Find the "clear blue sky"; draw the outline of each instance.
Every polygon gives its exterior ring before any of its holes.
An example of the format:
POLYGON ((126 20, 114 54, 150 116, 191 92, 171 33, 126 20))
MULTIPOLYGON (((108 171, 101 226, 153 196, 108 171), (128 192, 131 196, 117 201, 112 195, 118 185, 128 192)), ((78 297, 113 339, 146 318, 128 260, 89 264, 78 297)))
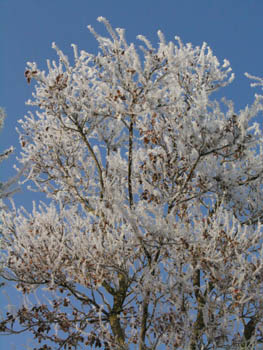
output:
MULTIPOLYGON (((105 16, 114 27, 120 27, 125 28, 128 41, 136 42, 137 34, 143 34, 156 43, 156 33, 158 29, 162 30, 168 40, 173 40, 175 35, 180 36, 183 42, 191 42, 195 45, 201 45, 203 41, 207 42, 221 62, 225 57, 229 60, 235 74, 236 78, 229 88, 224 89, 223 93, 226 97, 234 100, 237 109, 243 108, 247 104, 252 102, 253 96, 256 91, 251 89, 249 80, 243 76, 246 71, 254 75, 263 76, 263 20, 263 0, 126 0, 0 0, 0 41, 1 45, 0 66, 1 77, 0 84, 0 106, 5 108, 8 116, 5 123, 5 127, 0 137, 0 152, 11 145, 16 146, 16 153, 7 161, 1 164, 0 173, 0 181, 15 173, 12 167, 15 161, 15 157, 19 152, 18 136, 15 130, 17 120, 23 117, 28 109, 24 102, 31 97, 32 87, 27 84, 24 75, 26 61, 36 61, 41 69, 45 69, 47 58, 56 59, 55 51, 51 49, 51 44, 54 40, 59 47, 71 57, 71 43, 77 44, 79 48, 95 53, 97 49, 96 41, 86 28, 90 24, 99 32, 104 32, 103 26, 95 20, 99 16, 105 16)), ((30 208, 35 195, 24 192, 16 197, 17 202, 30 208)), ((0 340, 0 349, 11 349, 11 339, 2 336, 0 340)), ((16 349, 23 350, 24 348, 17 345, 16 349)), ((15 339, 14 343, 19 344, 15 339)))

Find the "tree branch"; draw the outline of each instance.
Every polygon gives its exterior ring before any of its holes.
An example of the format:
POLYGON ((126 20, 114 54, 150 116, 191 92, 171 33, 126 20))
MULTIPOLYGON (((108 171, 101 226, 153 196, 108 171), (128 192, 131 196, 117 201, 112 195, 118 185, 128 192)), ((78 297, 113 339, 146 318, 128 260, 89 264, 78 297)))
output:
POLYGON ((133 145, 133 115, 132 117, 129 128, 129 145, 128 164, 128 186, 129 200, 130 208, 134 207, 133 206, 133 200, 132 181, 131 177, 132 173, 132 163, 133 157, 132 159, 133 145))

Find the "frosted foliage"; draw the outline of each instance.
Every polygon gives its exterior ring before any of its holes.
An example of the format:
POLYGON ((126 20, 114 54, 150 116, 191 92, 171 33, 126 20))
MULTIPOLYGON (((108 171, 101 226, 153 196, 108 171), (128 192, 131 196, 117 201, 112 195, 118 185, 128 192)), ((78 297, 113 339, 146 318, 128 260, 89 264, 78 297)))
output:
POLYGON ((166 43, 164 35, 158 31, 159 43, 157 50, 143 35, 138 37, 141 47, 126 43, 123 29, 114 30, 104 18, 100 17, 109 32, 109 37, 102 37, 89 27, 99 43, 99 54, 92 55, 73 46, 74 58, 73 65, 54 43, 59 58, 58 62, 48 62, 48 72, 40 71, 35 63, 29 63, 25 75, 28 82, 36 81, 36 90, 28 104, 36 109, 20 121, 19 133, 22 150, 20 161, 23 166, 29 164, 25 171, 25 179, 33 190, 46 194, 51 204, 35 205, 31 214, 22 208, 3 213, 1 229, 6 248, 4 277, 16 282, 17 288, 26 295, 24 305, 0 323, 0 329, 7 333, 30 330, 46 350, 52 342, 52 349, 94 348, 113 349, 221 349, 250 346, 254 342, 259 346, 263 339, 263 266, 262 237, 263 205, 262 185, 263 171, 262 128, 252 119, 261 114, 263 95, 256 95, 252 105, 236 113, 232 101, 215 101, 212 93, 230 83, 234 78, 228 60, 220 63, 206 44, 196 47, 179 41, 166 43), (38 293, 43 288, 44 297, 34 305, 27 295, 38 293))
MULTIPOLYGON (((10 189, 11 185, 13 185, 18 179, 18 177, 22 174, 18 174, 20 175, 14 177, 10 179, 6 182, 4 183, 0 182, 0 210, 4 205, 2 199, 10 196, 16 192, 18 190, 16 189, 10 189)), ((4 160, 8 158, 9 156, 13 151, 13 147, 11 146, 10 148, 6 150, 2 153, 0 153, 0 163, 4 160)), ((0 107, 0 132, 3 127, 4 123, 4 120, 6 116, 4 109, 0 107)))
MULTIPOLYGON (((1 162, 8 157, 11 152, 13 151, 13 149, 11 146, 10 148, 2 153, 0 153, 0 162, 1 162)), ((4 109, 0 107, 0 132, 1 130, 2 129, 4 124, 4 120, 6 116, 4 109)))
POLYGON ((5 113, 3 109, 3 108, 0 107, 0 131, 2 129, 5 117, 5 113))

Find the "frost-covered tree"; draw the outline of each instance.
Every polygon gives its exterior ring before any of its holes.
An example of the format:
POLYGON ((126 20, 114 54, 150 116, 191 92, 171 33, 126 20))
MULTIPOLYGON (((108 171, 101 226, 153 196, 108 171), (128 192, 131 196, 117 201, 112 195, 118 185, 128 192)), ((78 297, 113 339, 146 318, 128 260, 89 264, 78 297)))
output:
POLYGON ((36 81, 36 90, 30 103, 37 110, 20 121, 21 165, 30 164, 26 171, 25 181, 30 181, 32 188, 45 194, 49 201, 33 207, 32 214, 21 208, 2 214, 2 236, 5 241, 6 251, 4 278, 16 282, 17 289, 25 295, 24 303, 15 311, 8 313, 0 325, 1 332, 8 333, 30 331, 40 343, 39 349, 192 349, 216 349, 252 346, 258 348, 263 340, 263 190, 263 156, 262 129, 253 119, 263 110, 263 96, 257 94, 252 105, 238 112, 230 100, 215 101, 213 93, 234 79, 227 59, 221 65, 208 46, 194 47, 179 41, 166 43, 162 33, 158 31, 159 43, 157 50, 144 36, 137 36, 142 43, 138 49, 127 43, 122 29, 113 30, 106 20, 100 17, 109 32, 109 37, 102 37, 90 27, 99 44, 99 53, 95 55, 80 51, 73 45, 74 61, 73 66, 54 43, 60 62, 48 62, 48 72, 40 71, 35 63, 29 63, 25 75, 28 82, 36 81))

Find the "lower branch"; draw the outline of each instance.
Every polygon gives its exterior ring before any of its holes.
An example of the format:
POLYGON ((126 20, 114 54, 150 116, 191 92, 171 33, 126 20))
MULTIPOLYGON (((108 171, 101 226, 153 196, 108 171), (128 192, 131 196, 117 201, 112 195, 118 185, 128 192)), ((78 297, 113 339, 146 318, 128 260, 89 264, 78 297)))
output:
POLYGON ((112 295, 113 295, 113 306, 110 312, 109 313, 109 320, 111 328, 111 329, 116 340, 121 347, 121 348, 125 348, 125 333, 121 325, 120 319, 120 315, 122 311, 124 301, 126 297, 128 286, 128 282, 126 278, 123 274, 119 273, 118 272, 119 287, 117 290, 113 288, 107 283, 104 281, 103 285, 106 290, 112 295))
POLYGON ((148 310, 149 301, 148 301, 150 293, 151 292, 147 292, 147 294, 143 302, 142 311, 141 329, 140 332, 140 339, 139 350, 145 350, 145 339, 147 328, 148 310))
POLYGON ((200 291, 200 269, 197 269, 194 273, 193 279, 193 283, 195 290, 195 295, 198 309, 197 313, 197 317, 195 322, 190 347, 191 350, 197 350, 197 345, 201 335, 202 330, 205 326, 203 318, 203 310, 204 302, 203 297, 200 291))

